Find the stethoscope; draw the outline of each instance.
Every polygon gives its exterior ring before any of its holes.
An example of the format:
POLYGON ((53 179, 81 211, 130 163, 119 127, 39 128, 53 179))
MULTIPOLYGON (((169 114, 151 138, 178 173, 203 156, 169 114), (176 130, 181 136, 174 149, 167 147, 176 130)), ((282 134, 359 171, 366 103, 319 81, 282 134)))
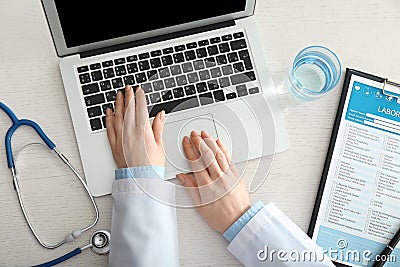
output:
MULTIPOLYGON (((55 144, 49 139, 38 124, 33 121, 25 119, 18 119, 12 110, 0 101, 0 109, 2 110, 8 115, 12 122, 11 126, 6 133, 5 144, 8 167, 10 169, 13 178, 14 188, 16 190, 20 206, 26 221, 31 231, 37 240, 44 248, 51 249, 57 248, 66 243, 74 240, 80 236, 83 233, 93 228, 99 220, 99 213, 98 208, 94 199, 83 179, 76 170, 69 162, 67 158, 57 149, 55 144), (66 238, 53 245, 49 245, 42 241, 38 235, 29 219, 23 203, 18 181, 11 144, 13 133, 21 126, 27 126, 33 128, 49 149, 55 152, 58 156, 69 168, 77 177, 87 193, 95 211, 95 219, 91 224, 81 229, 74 230, 66 236, 66 238)), ((76 255, 80 254, 82 250, 89 248, 94 252, 98 254, 105 254, 109 252, 109 247, 110 233, 104 230, 100 230, 93 233, 90 239, 90 244, 74 250, 54 260, 37 266, 43 267, 48 266, 52 266, 62 262, 76 255)))

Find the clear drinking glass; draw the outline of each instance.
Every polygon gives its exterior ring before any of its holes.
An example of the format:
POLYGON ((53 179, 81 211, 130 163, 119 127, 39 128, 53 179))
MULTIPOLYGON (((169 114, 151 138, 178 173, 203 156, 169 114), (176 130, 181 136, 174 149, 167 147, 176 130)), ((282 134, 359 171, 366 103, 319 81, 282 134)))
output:
POLYGON ((321 46, 309 46, 299 52, 295 58, 292 66, 289 72, 288 85, 289 90, 296 99, 303 100, 312 100, 319 99, 336 86, 340 80, 342 69, 340 61, 336 54, 328 48, 321 46))

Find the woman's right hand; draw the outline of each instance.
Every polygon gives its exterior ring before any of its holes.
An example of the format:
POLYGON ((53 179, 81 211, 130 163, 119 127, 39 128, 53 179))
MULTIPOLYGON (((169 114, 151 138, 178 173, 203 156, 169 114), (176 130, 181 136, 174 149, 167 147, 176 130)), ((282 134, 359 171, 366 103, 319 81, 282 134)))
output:
POLYGON ((239 218, 250 208, 250 202, 248 193, 245 184, 238 174, 227 150, 220 140, 214 141, 207 132, 202 131, 200 136, 197 132, 193 131, 189 137, 185 136, 183 140, 183 147, 186 157, 190 161, 193 173, 187 174, 181 174, 177 175, 178 180, 187 188, 196 206, 198 211, 211 227, 222 234, 239 218))

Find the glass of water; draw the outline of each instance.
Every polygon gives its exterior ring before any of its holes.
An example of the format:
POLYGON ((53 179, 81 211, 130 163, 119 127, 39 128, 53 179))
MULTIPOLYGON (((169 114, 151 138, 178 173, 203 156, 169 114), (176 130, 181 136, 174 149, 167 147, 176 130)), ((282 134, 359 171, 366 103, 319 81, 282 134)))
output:
POLYGON ((342 69, 340 61, 336 54, 328 48, 321 46, 309 46, 298 53, 289 72, 288 85, 289 90, 296 99, 301 100, 312 100, 319 99, 336 86, 340 80, 342 69))

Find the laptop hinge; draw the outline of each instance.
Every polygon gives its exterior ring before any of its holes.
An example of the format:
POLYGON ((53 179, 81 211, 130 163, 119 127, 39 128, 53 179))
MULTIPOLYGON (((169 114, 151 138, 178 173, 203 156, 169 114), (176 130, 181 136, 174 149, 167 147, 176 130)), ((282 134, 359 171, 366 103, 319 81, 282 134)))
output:
POLYGON ((209 25, 195 28, 176 32, 168 34, 162 35, 140 40, 130 42, 102 48, 80 53, 80 58, 85 58, 94 56, 102 54, 125 49, 144 45, 163 41, 177 38, 190 35, 199 33, 209 31, 226 27, 230 27, 236 25, 234 19, 229 21, 223 22, 209 25))

